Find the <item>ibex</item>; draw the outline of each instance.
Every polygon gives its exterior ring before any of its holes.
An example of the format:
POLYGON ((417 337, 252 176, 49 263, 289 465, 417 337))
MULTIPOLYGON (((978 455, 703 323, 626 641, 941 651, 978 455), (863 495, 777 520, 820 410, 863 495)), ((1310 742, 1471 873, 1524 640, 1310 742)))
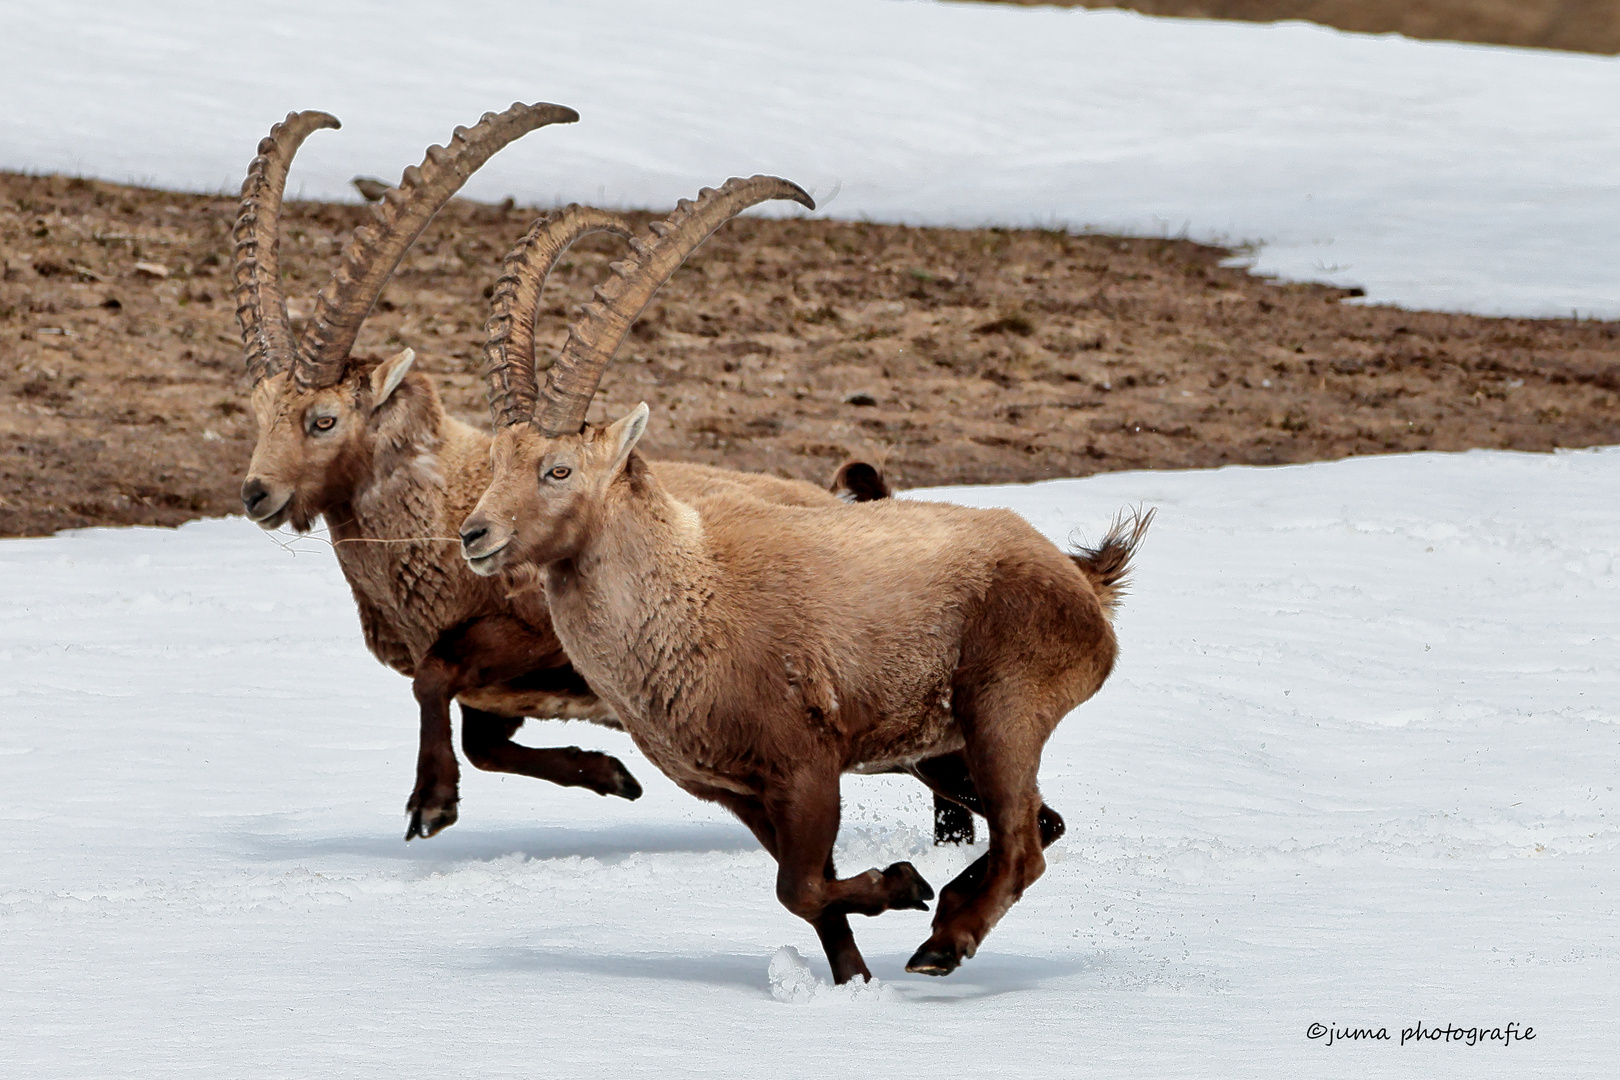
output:
MULTIPOLYGON (((415 355, 409 349, 385 360, 350 355, 362 323, 415 238, 472 173, 508 142, 540 126, 578 119, 573 110, 551 104, 519 105, 456 133, 448 148, 434 146, 373 209, 375 223, 356 229, 300 340, 290 326, 279 276, 279 216, 287 172, 297 148, 313 130, 338 127, 337 119, 320 112, 293 113, 262 142, 244 183, 241 210, 234 232, 236 295, 260 436, 241 493, 247 517, 269 530, 288 522, 301 533, 323 516, 358 607, 366 645, 381 662, 412 678, 422 722, 416 780, 408 805, 407 839, 431 836, 457 820, 459 772, 451 734, 450 701, 461 703, 463 750, 480 769, 522 774, 630 799, 640 796, 641 786, 616 758, 592 751, 526 748, 511 741, 525 717, 586 719, 617 728, 614 714, 572 667, 552 628, 542 594, 471 574, 458 555, 453 530, 489 482, 490 436, 447 416, 429 379, 409 372, 415 355)), ((837 496, 807 483, 695 465, 654 465, 665 484, 689 498, 723 491, 740 498, 843 507, 837 496)), ((520 341, 531 339, 542 279, 521 297, 514 294, 516 270, 509 266, 496 292, 505 330, 520 341)), ((612 215, 575 209, 565 229, 545 231, 557 255, 583 236, 600 230, 631 238, 630 228, 612 215)), ((867 495, 887 493, 881 479, 857 469, 867 495)))
POLYGON ((584 425, 587 405, 628 328, 684 252, 762 184, 787 184, 758 177, 707 190, 636 244, 571 333, 543 388, 521 354, 498 366, 491 401, 498 401, 492 484, 461 528, 464 557, 480 575, 537 568, 559 639, 578 670, 611 706, 639 749, 683 789, 734 811, 776 860, 778 899, 815 927, 838 983, 871 975, 854 942, 847 916, 926 906, 933 890, 909 862, 838 879, 832 861, 843 772, 907 771, 989 821, 990 851, 943 888, 929 937, 909 960, 907 970, 944 976, 973 954, 992 927, 1044 869, 1043 848, 1063 832, 1062 818, 1042 805, 1036 781, 1043 746, 1058 721, 1097 691, 1113 668, 1117 646, 1110 619, 1150 515, 1118 520, 1098 548, 1067 555, 1012 512, 889 499, 835 510, 754 503, 746 507, 677 493, 635 452, 649 415, 645 404, 605 428, 584 425))

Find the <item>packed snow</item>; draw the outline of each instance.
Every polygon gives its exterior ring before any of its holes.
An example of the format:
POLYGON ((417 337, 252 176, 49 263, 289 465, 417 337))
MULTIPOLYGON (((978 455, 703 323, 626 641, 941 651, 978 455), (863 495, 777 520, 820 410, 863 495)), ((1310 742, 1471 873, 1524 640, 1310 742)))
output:
MULTIPOLYGON (((773 864, 738 823, 675 790, 618 734, 580 724, 531 723, 521 736, 533 744, 581 743, 620 754, 648 789, 636 804, 468 770, 460 823, 431 841, 402 841, 417 726, 408 684, 366 655, 346 588, 320 539, 265 535, 242 519, 0 541, 0 1069, 4 1077, 791 1076, 1427 1076, 1599 1076, 1611 1065, 1620 976, 1620 830, 1609 819, 1619 767, 1620 450, 1539 456, 1498 452, 1390 457, 1282 468, 1116 474, 1034 485, 937 490, 933 497, 1018 509, 1056 540, 1095 538, 1123 505, 1160 508, 1119 622, 1124 654, 1110 684, 1060 726, 1044 757, 1042 789, 1070 824, 1042 878, 959 972, 942 981, 903 973, 929 916, 900 911, 855 925, 877 983, 836 989, 812 932, 773 899, 773 864), (1534 1030, 1513 1044, 1399 1040, 1415 1024, 1534 1030), (1389 1030, 1390 1042, 1310 1038, 1310 1025, 1389 1030)), ((848 778, 839 859, 846 871, 911 858, 937 888, 977 853, 929 843, 930 799, 901 778, 848 778)))
POLYGON ((492 161, 468 188, 474 197, 660 207, 733 174, 772 171, 808 186, 831 217, 928 224, 1088 228, 1261 245, 1254 261, 1260 272, 1365 287, 1369 302, 1487 313, 1620 317, 1620 273, 1612 251, 1620 216, 1620 59, 1354 35, 1298 23, 1273 26, 1150 18, 1122 12, 880 0, 594 0, 584 3, 285 0, 272 6, 174 0, 158 5, 95 0, 0 1, 0 168, 77 173, 188 190, 236 190, 259 137, 289 109, 321 108, 341 116, 345 130, 312 137, 290 181, 304 196, 351 198, 354 174, 394 176, 453 128, 515 99, 560 101, 581 110, 581 124, 535 134, 492 161))

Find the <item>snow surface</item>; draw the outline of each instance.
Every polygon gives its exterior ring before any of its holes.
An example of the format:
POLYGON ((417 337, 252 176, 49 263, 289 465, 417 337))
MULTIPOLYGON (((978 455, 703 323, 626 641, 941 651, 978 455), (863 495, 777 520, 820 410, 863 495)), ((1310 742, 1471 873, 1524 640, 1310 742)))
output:
POLYGON ((468 188, 474 197, 660 207, 733 174, 772 171, 807 185, 832 217, 949 225, 1042 225, 1261 243, 1260 271, 1366 287, 1369 301, 1474 312, 1620 318, 1620 273, 1612 251, 1620 220, 1620 59, 1354 35, 1302 24, 1260 25, 1148 18, 1120 12, 867 0, 593 0, 589 3, 283 0, 275 5, 168 0, 159 5, 96 0, 0 1, 0 168, 76 173, 191 190, 236 190, 259 137, 290 108, 323 108, 343 118, 345 130, 311 138, 290 184, 308 197, 351 198, 354 174, 393 176, 456 126, 517 99, 562 101, 581 110, 580 125, 538 133, 498 156, 468 188))
MULTIPOLYGON (((855 925, 879 985, 835 990, 812 932, 774 901, 771 864, 740 825, 672 788, 620 735, 583 725, 530 724, 527 741, 601 746, 623 756, 648 790, 636 804, 468 770, 460 823, 432 841, 402 842, 416 728, 408 683, 369 659, 331 553, 307 538, 285 549, 241 519, 0 541, 0 1077, 797 1076, 1600 1076, 1611 1070, 1620 982, 1620 828, 1609 820, 1619 763, 1620 449, 1541 456, 1495 452, 1389 457, 1285 468, 1116 474, 1029 486, 941 490, 940 497, 1016 508, 1057 539, 1097 533, 1122 504, 1160 508, 1119 624, 1124 654, 1111 683, 1058 729, 1044 760, 1043 791, 1069 822, 1048 870, 961 971, 943 981, 903 973, 929 917, 901 911, 855 925), (1312 1042, 1308 1024, 1398 1028, 1417 1023, 1534 1026, 1536 1039, 1510 1047, 1312 1042)), ((850 778, 839 858, 848 871, 910 857, 937 887, 973 855, 928 845, 929 803, 919 786, 893 778, 850 778)))

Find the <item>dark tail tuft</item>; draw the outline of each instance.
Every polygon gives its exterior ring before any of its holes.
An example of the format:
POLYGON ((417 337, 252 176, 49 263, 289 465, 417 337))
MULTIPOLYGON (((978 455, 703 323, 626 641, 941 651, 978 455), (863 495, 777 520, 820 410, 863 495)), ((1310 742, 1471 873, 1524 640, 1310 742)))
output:
POLYGON ((1094 548, 1077 547, 1070 557, 1092 584, 1106 613, 1111 617, 1127 587, 1130 564, 1157 510, 1143 511, 1140 507, 1133 511, 1121 511, 1100 544, 1094 548))
POLYGON ((851 460, 846 462, 839 468, 829 486, 829 490, 849 502, 867 502, 890 498, 894 492, 880 468, 865 461, 851 460))

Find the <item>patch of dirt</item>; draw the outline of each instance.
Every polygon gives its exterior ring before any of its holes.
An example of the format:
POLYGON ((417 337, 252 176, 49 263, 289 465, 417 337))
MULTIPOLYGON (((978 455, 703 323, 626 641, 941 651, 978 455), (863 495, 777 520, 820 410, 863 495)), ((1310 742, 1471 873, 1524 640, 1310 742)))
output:
MULTIPOLYGON (((854 223, 739 219, 716 234, 657 296, 607 376, 592 418, 620 414, 645 399, 655 410, 645 445, 652 456, 709 462, 822 481, 851 453, 880 459, 901 486, 1034 480, 1109 470, 1298 462, 1372 453, 1495 447, 1535 450, 1620 443, 1620 324, 1588 321, 1493 319, 1344 304, 1344 289, 1279 284, 1219 265, 1230 252, 1191 243, 1032 231, 917 229, 854 223)), ((230 290, 228 235, 236 199, 175 194, 84 180, 0 174, 0 536, 34 535, 82 525, 163 524, 239 512, 238 487, 255 438, 230 290)), ((423 235, 361 335, 360 352, 415 347, 455 415, 487 424, 480 368, 486 291, 535 211, 455 201, 423 235)), ((361 206, 294 202, 285 213, 284 261, 296 316, 327 279, 341 239, 366 213, 361 206)), ((576 248, 549 285, 539 338, 560 347, 570 313, 620 254, 600 236, 576 248)))
POLYGON ((1051 6, 1128 9, 1151 15, 1228 19, 1258 22, 1304 20, 1345 30, 1368 33, 1397 32, 1412 38, 1534 47, 1608 54, 1620 53, 1620 5, 1613 0, 1001 0, 1026 6, 1051 6))

